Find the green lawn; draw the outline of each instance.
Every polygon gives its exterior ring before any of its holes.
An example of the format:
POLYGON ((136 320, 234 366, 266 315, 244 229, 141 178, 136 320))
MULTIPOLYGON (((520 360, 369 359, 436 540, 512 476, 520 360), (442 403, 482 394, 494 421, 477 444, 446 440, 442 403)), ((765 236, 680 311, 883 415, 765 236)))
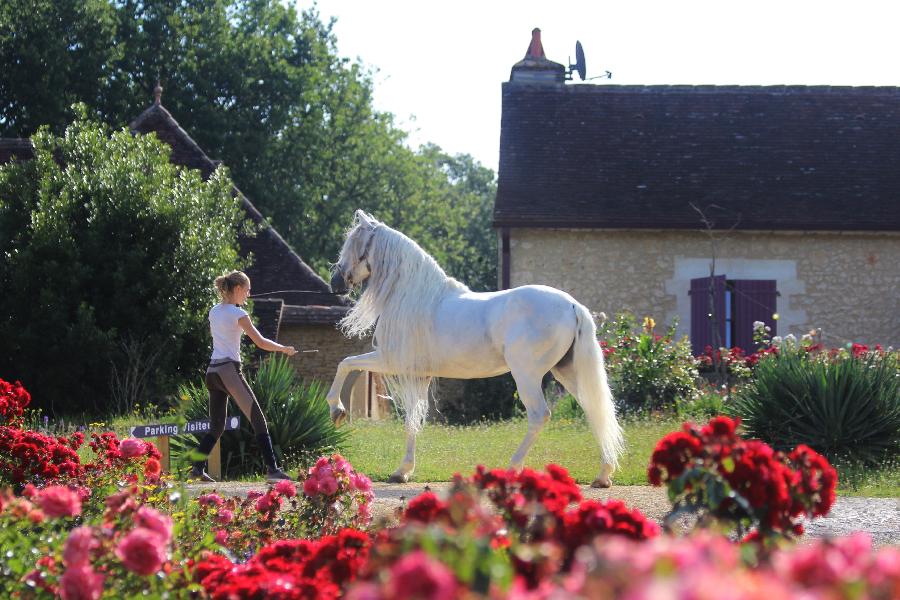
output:
MULTIPOLYGON (((448 481, 454 473, 471 474, 477 464, 505 468, 525 433, 527 425, 523 419, 503 422, 460 427, 428 424, 418 437, 415 481, 448 481)), ((599 468, 599 452, 590 432, 582 422, 553 419, 543 430, 528 456, 526 465, 538 469, 551 462, 564 466, 579 483, 589 483, 597 475, 599 468)), ((350 427, 351 433, 344 453, 355 467, 375 480, 383 481, 397 468, 404 454, 405 434, 401 423, 395 420, 377 422, 357 419, 350 427)), ((663 435, 680 427, 680 422, 673 419, 624 420, 626 451, 613 482, 618 485, 647 485, 646 467, 655 444, 663 435)), ((878 497, 900 497, 900 464, 895 462, 878 469, 864 469, 839 465, 839 494, 878 497)))
MULTIPOLYGON (((447 481, 454 473, 471 474, 477 464, 483 464, 490 468, 506 468, 512 455, 528 429, 525 419, 502 422, 460 427, 428 424, 418 437, 415 479, 419 481, 447 481)), ((551 462, 561 465, 580 483, 590 483, 599 473, 599 450, 589 430, 583 423, 553 419, 544 429, 527 457, 526 465, 538 469, 551 462)), ((378 422, 360 420, 350 425, 351 432, 345 454, 354 467, 376 480, 385 480, 399 465, 405 451, 405 433, 401 423, 394 420, 378 422)), ((675 421, 644 421, 624 422, 627 450, 614 477, 615 484, 633 485, 646 483, 646 466, 656 440, 679 426, 675 421)))
MULTIPOLYGON (((471 474, 476 465, 505 468, 525 433, 528 423, 523 419, 467 426, 426 425, 417 442, 417 464, 414 481, 448 481, 454 473, 471 474)), ((599 472, 599 452, 591 434, 583 422, 553 418, 541 433, 527 458, 526 465, 538 469, 551 462, 564 466, 579 483, 590 483, 599 472)), ((371 421, 362 419, 347 426, 351 432, 346 446, 342 451, 356 468, 377 481, 384 481, 397 467, 402 459, 405 447, 405 432, 399 420, 371 421)), ((647 485, 646 467, 655 444, 663 435, 680 427, 680 420, 673 418, 646 418, 621 420, 625 432, 626 452, 614 477, 615 485, 647 485)), ((895 461, 876 469, 836 464, 839 474, 838 494, 877 497, 900 497, 900 462, 895 461)), ((126 425, 141 422, 164 422, 174 418, 132 417, 114 419, 102 426, 89 428, 98 431, 113 429, 121 436, 127 433, 126 425)))

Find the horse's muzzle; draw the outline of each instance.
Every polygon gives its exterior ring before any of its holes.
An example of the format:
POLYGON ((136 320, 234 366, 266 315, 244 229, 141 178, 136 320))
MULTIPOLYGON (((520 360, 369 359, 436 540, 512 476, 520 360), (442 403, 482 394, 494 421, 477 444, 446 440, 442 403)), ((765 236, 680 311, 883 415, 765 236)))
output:
POLYGON ((331 279, 330 284, 331 289, 333 293, 338 294, 345 294, 349 291, 345 280, 341 271, 335 271, 331 279))

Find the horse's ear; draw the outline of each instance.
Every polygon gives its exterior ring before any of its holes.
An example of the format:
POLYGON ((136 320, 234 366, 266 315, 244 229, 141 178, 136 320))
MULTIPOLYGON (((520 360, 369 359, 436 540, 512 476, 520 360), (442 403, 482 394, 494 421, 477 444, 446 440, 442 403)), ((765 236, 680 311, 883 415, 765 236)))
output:
POLYGON ((372 227, 376 225, 376 220, 370 215, 365 212, 361 209, 357 209, 355 213, 355 219, 358 223, 368 225, 366 226, 372 227))

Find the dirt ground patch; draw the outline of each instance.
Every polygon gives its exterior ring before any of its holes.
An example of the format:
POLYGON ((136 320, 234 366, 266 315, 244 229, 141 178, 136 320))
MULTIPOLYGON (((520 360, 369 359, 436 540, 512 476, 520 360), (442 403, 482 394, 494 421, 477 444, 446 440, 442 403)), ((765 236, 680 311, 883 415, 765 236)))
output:
MULTIPOLYGON (((900 545, 900 498, 872 498, 840 496, 828 517, 818 519, 806 524, 806 539, 846 535, 856 531, 868 532, 876 545, 900 545)), ((620 499, 628 506, 640 509, 648 517, 660 523, 670 507, 664 489, 647 486, 615 486, 609 489, 600 490, 581 485, 582 495, 586 498, 603 500, 620 499)), ((373 515, 377 518, 394 521, 396 509, 405 502, 419 494, 427 488, 439 494, 449 487, 448 482, 393 484, 376 482, 372 484, 375 497, 373 515)), ((220 482, 213 484, 190 484, 186 486, 189 492, 196 495, 214 490, 221 494, 229 496, 235 495, 244 496, 251 490, 263 490, 266 486, 261 483, 235 482, 220 482)))

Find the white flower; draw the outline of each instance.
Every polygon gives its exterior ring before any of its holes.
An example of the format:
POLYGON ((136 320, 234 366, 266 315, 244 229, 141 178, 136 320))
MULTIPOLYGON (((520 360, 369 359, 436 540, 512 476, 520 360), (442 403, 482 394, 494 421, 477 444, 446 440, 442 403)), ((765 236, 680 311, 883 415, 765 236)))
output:
POLYGON ((790 347, 796 347, 797 343, 797 340, 794 334, 789 334, 785 336, 783 341, 785 346, 790 347))
POLYGON ((756 331, 760 331, 765 329, 765 323, 761 321, 754 321, 753 326, 753 330, 756 331))
POLYGON ((783 340, 781 336, 774 336, 771 341, 772 346, 779 348, 780 348, 783 342, 783 340))

